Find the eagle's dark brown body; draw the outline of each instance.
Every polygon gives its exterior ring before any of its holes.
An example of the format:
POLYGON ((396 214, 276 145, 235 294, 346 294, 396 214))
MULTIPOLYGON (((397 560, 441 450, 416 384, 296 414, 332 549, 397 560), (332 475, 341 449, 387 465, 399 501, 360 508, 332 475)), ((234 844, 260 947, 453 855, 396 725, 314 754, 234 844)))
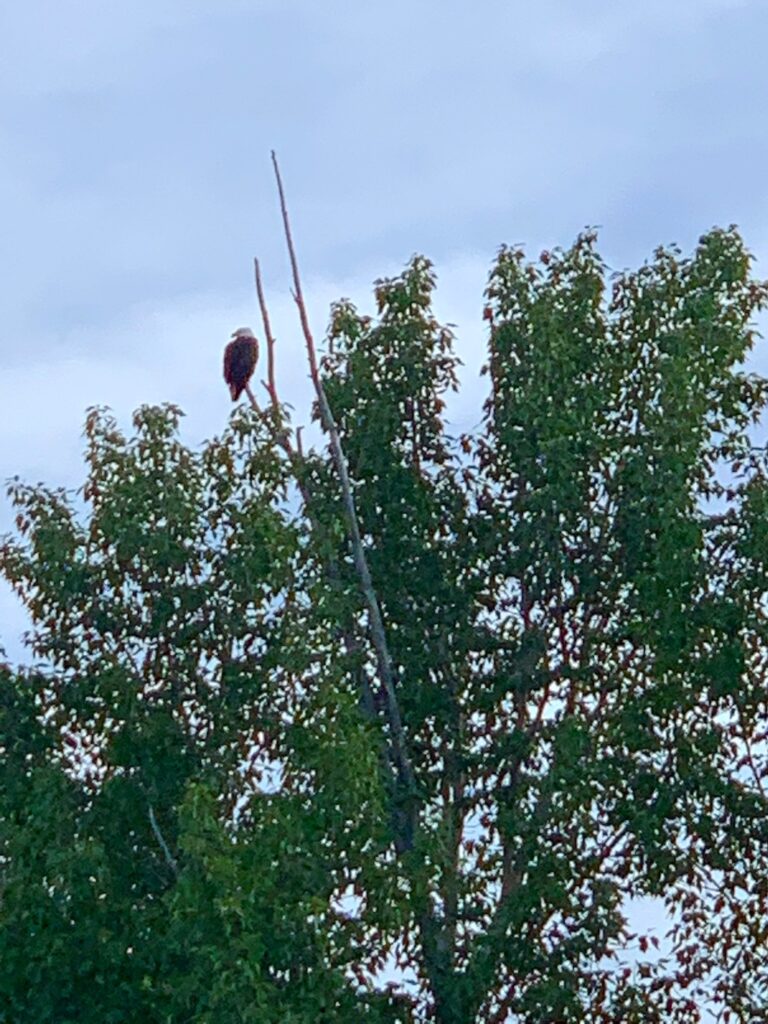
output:
POLYGON ((224 354, 224 379, 229 387, 232 400, 236 401, 241 395, 253 373, 258 359, 259 349, 257 340, 249 330, 241 329, 236 331, 231 342, 226 346, 224 354))

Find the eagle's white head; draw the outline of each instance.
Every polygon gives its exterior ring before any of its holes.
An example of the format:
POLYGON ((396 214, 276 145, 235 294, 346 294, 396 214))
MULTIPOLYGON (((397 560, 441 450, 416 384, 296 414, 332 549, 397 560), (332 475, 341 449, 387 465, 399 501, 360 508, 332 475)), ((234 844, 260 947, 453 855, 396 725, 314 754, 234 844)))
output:
POLYGON ((234 339, 246 339, 246 338, 254 340, 255 336, 252 331, 249 327, 242 327, 237 329, 232 333, 231 337, 234 339))

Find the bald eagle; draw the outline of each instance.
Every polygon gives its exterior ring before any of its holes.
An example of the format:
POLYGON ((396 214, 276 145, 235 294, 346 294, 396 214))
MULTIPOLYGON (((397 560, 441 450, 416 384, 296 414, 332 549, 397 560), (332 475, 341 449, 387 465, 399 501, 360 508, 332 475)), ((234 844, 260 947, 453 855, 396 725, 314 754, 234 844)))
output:
POLYGON ((232 339, 226 347, 224 354, 224 379, 229 387, 233 402, 239 398, 249 381, 254 371, 258 359, 259 349, 258 342, 250 328, 238 328, 232 335, 232 339))

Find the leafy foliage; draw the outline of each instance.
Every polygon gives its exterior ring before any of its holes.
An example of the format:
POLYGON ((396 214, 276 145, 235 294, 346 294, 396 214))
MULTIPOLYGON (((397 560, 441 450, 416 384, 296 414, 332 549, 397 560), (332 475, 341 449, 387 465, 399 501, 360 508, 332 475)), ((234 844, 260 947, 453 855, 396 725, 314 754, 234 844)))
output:
POLYGON ((445 420, 446 394, 459 386, 452 334, 432 314, 433 268, 417 256, 398 278, 377 282, 373 319, 343 301, 333 308, 322 375, 346 457, 364 547, 382 614, 414 784, 404 791, 333 463, 323 449, 286 457, 284 419, 238 409, 224 434, 193 452, 178 442, 178 408, 141 408, 127 438, 106 410, 90 410, 86 424, 87 479, 81 497, 12 482, 18 534, 2 546, 0 567, 30 611, 37 670, 0 678, 0 1020, 27 1021, 291 1022, 350 1021, 689 1022, 711 1005, 734 1021, 755 1021, 768 1005, 768 964, 764 952, 768 865, 766 709, 767 478, 765 453, 750 438, 768 400, 767 382, 743 368, 768 289, 750 276, 750 257, 734 229, 704 235, 691 259, 663 248, 639 271, 609 276, 590 233, 531 264, 518 249, 500 250, 487 289, 489 391, 482 430, 453 440, 445 420), (669 953, 652 955, 656 937, 628 933, 626 899, 645 896, 663 900, 672 921, 669 953))

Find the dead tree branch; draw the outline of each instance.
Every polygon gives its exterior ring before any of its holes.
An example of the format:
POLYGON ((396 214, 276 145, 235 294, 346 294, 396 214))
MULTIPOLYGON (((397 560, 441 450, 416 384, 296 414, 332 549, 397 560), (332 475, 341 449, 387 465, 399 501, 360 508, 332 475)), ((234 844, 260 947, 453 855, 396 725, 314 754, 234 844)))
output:
POLYGON ((176 860, 173 856, 167 843, 160 829, 152 804, 148 804, 149 819, 152 830, 163 852, 166 862, 171 869, 174 875, 178 876, 179 872, 178 864, 176 860))
POLYGON ((265 384, 274 412, 279 415, 280 405, 276 385, 274 356, 275 340, 271 330, 270 319, 263 288, 258 258, 254 258, 254 272, 256 289, 264 328, 267 351, 267 380, 265 384))
POLYGON ((273 150, 271 155, 276 179, 294 286, 293 296, 296 303, 305 340, 312 382, 316 393, 322 425, 328 435, 333 462, 339 479, 356 574, 367 612, 369 631, 376 655, 378 673, 383 692, 390 734, 391 754, 403 792, 408 801, 409 834, 412 835, 415 813, 414 799, 416 788, 415 776, 408 753, 404 728, 396 692, 393 664, 388 645, 379 601, 376 593, 361 536, 351 483, 338 429, 319 372, 316 350, 303 294, 282 181, 276 156, 273 150))

